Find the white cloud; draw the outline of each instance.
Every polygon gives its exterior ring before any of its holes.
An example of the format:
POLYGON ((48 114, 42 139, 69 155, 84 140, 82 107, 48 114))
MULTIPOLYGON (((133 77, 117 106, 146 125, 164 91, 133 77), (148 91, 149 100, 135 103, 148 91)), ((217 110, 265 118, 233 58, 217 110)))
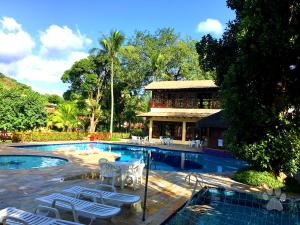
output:
POLYGON ((79 60, 88 56, 88 54, 84 52, 73 52, 68 58, 64 59, 50 59, 44 58, 34 55, 30 55, 23 59, 15 63, 12 63, 8 65, 0 64, 0 70, 2 67, 5 75, 5 73, 12 75, 16 78, 20 80, 26 81, 41 81, 49 83, 53 83, 60 82, 60 79, 65 70, 69 69, 73 64, 74 62, 79 60))
POLYGON ((18 31, 22 29, 21 26, 21 24, 17 23, 15 19, 10 17, 2 17, 4 18, 0 21, 2 25, 2 27, 3 29, 9 31, 18 31))
POLYGON ((21 24, 17 23, 13 18, 3 17, 0 21, 0 72, 29 85, 33 87, 33 89, 42 93, 56 93, 61 94, 65 91, 65 87, 60 80, 65 70, 69 69, 73 64, 74 62, 87 57, 89 54, 83 51, 92 40, 81 34, 79 30, 75 32, 66 26, 62 27, 55 25, 51 25, 44 31, 40 32, 40 42, 37 47, 37 51, 32 52, 32 50, 36 44, 28 33, 23 30, 21 24))
POLYGON ((209 34, 208 33, 214 34, 218 36, 220 36, 223 32, 223 26, 219 20, 215 19, 214 19, 209 18, 204 21, 202 21, 198 24, 197 29, 198 32, 209 34))
POLYGON ((13 18, 6 17, 2 17, 4 18, 0 21, 0 63, 9 63, 20 60, 30 54, 35 45, 35 44, 31 37, 27 32, 23 31, 21 25, 16 22, 13 18))
POLYGON ((41 52, 44 54, 53 55, 58 55, 66 51, 73 50, 77 50, 81 49, 87 45, 91 43, 91 39, 88 38, 82 35, 79 31, 75 32, 68 27, 66 26, 61 27, 57 25, 51 25, 48 29, 40 34, 40 40, 42 44, 41 52))

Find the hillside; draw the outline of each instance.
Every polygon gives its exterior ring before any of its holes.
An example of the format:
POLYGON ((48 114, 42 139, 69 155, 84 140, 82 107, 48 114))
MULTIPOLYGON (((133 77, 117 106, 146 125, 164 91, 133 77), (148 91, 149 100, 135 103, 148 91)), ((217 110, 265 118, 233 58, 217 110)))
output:
POLYGON ((30 89, 32 88, 24 84, 20 83, 13 79, 8 77, 1 73, 0 74, 0 86, 1 86, 6 89, 8 90, 11 89, 15 88, 22 89, 30 89))

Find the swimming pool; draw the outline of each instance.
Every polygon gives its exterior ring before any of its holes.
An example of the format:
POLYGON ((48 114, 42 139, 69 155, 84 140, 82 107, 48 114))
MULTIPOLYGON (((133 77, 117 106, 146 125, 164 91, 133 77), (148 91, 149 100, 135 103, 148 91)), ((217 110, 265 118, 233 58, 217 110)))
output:
POLYGON ((16 148, 31 149, 42 151, 65 150, 63 151, 74 150, 86 151, 89 150, 96 150, 104 152, 112 152, 120 155, 119 161, 124 161, 145 159, 145 154, 146 150, 151 150, 151 169, 156 170, 174 171, 193 172, 218 173, 225 172, 232 172, 238 170, 238 169, 247 165, 245 162, 236 159, 228 155, 221 156, 210 153, 199 153, 182 151, 166 150, 154 147, 148 147, 114 144, 98 143, 92 142, 94 143, 84 143, 62 144, 41 145, 21 146, 16 146, 16 148))
POLYGON ((42 168, 56 166, 63 165, 69 161, 67 160, 62 158, 46 156, 28 155, 0 155, 0 169, 23 169, 42 168))
POLYGON ((205 188, 196 194, 192 200, 190 206, 189 206, 170 217, 163 225, 179 225, 183 224, 212 225, 300 225, 300 201, 287 200, 283 202, 278 200, 276 197, 272 200, 273 197, 269 196, 266 200, 262 195, 245 193, 212 188, 205 188), (271 209, 266 207, 271 201, 276 202, 281 208, 274 204, 274 208, 271 209))

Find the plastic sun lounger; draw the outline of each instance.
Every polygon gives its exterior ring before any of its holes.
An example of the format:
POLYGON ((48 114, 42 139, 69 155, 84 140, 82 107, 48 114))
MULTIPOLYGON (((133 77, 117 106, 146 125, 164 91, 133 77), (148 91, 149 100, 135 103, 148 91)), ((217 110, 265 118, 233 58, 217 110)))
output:
POLYGON ((47 210, 54 212, 57 218, 52 218, 41 215, 36 214, 25 211, 12 207, 10 207, 0 210, 0 223, 2 223, 10 225, 82 225, 82 224, 59 219, 59 213, 55 211, 56 209, 45 207, 41 207, 41 206, 37 208, 40 209, 44 208, 43 209, 47 208, 47 210))
POLYGON ((71 197, 58 193, 54 193, 52 194, 47 196, 39 197, 41 198, 36 198, 36 200, 50 206, 54 208, 60 209, 68 211, 72 211, 74 217, 74 221, 78 221, 78 217, 80 216, 91 219, 90 224, 97 218, 106 219, 110 218, 118 214, 121 210, 120 208, 106 205, 97 203, 95 202, 86 201, 71 197))
POLYGON ((88 188, 80 186, 74 186, 64 190, 62 191, 65 193, 71 194, 77 198, 81 196, 89 197, 93 199, 95 201, 100 200, 101 203, 111 204, 120 206, 125 205, 131 205, 140 201, 140 196, 121 193, 116 192, 115 188, 109 185, 99 185, 107 187, 106 186, 110 188, 113 188, 113 192, 110 192, 96 189, 88 188))

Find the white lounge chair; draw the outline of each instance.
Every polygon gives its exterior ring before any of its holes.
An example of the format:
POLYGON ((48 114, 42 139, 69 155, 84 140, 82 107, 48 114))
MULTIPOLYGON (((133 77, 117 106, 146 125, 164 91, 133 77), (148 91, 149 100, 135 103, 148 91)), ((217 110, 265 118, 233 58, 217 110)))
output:
POLYGON ((0 210, 0 224, 2 223, 5 225, 37 225, 80 225, 80 223, 67 221, 65 220, 61 220, 60 217, 59 213, 57 209, 43 206, 38 206, 35 213, 32 213, 25 211, 12 207, 10 207, 0 210), (43 215, 38 214, 42 211, 46 212, 45 211, 53 213, 55 216, 55 218, 51 218, 43 215))
POLYGON ((110 218, 116 215, 120 212, 121 209, 119 207, 115 207, 97 203, 95 202, 86 201, 68 196, 58 193, 53 193, 53 194, 46 196, 36 198, 36 200, 53 208, 61 209, 64 210, 73 212, 74 220, 76 222, 80 221, 78 219, 79 215, 80 216, 91 219, 90 224, 96 219, 99 218, 103 219, 110 218))
MULTIPOLYGON (((67 189, 63 190, 64 193, 67 193, 72 195, 78 198, 81 196, 83 196, 91 198, 95 201, 106 204, 111 204, 120 206, 125 205, 131 205, 140 201, 140 196, 136 195, 125 194, 121 193, 117 193, 115 188, 113 186, 112 191, 112 192, 95 189, 83 187, 81 186, 74 186, 67 189)), ((106 185, 100 184, 100 187, 107 187, 111 188, 111 186, 110 185, 106 185)))

